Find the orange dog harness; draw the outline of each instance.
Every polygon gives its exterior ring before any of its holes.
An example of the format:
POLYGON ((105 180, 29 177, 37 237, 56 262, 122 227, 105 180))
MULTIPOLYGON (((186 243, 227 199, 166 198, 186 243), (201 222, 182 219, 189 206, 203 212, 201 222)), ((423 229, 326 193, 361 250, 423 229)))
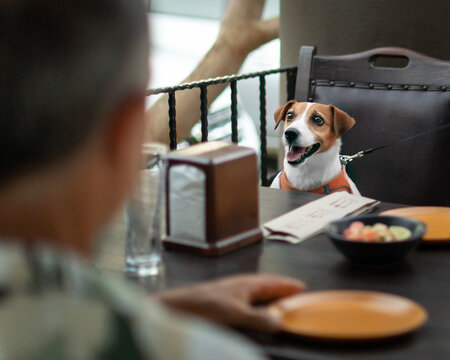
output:
MULTIPOLYGON (((330 194, 334 192, 339 192, 346 191, 352 194, 351 186, 348 181, 348 177, 346 173, 345 167, 343 165, 341 172, 332 180, 329 183, 312 190, 306 191, 319 194, 330 194)), ((283 170, 280 177, 280 188, 286 190, 295 190, 299 191, 299 189, 295 188, 288 182, 286 174, 284 170, 283 170)))

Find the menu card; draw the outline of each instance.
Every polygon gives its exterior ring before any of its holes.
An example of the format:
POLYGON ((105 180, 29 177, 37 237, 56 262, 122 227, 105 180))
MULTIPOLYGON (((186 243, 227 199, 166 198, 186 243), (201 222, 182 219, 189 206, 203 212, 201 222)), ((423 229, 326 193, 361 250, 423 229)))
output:
POLYGON ((353 195, 346 192, 336 192, 302 206, 268 222, 263 225, 264 234, 267 239, 285 241, 294 244, 300 243, 307 238, 320 233, 329 222, 350 215, 358 215, 369 211, 379 204, 379 201, 365 197, 353 195))

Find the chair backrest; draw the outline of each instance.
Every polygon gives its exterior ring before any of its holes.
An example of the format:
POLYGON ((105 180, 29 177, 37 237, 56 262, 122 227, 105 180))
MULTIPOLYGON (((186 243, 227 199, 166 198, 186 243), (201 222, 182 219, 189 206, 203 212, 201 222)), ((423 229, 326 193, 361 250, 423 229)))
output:
MULTIPOLYGON (((356 119, 356 125, 343 138, 342 154, 352 154, 365 149, 387 144, 450 122, 450 62, 431 58, 409 50, 395 47, 387 47, 354 54, 337 56, 318 56, 314 47, 304 46, 300 50, 295 97, 297 101, 308 101, 335 105, 348 113, 356 119)), ((385 201, 419 205, 450 205, 450 128, 376 151, 352 162, 348 166, 349 175, 354 179, 362 195, 385 201)))

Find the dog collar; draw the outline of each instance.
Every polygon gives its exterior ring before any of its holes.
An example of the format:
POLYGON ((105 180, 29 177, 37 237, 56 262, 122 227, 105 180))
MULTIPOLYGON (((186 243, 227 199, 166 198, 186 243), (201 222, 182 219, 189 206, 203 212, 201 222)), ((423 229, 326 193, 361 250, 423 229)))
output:
MULTIPOLYGON (((343 165, 339 175, 333 179, 328 183, 321 186, 315 189, 309 190, 307 192, 315 193, 320 194, 330 194, 334 192, 340 192, 345 191, 352 194, 351 186, 348 181, 348 176, 343 165)), ((280 177, 280 188, 284 190, 294 190, 301 191, 298 189, 291 185, 288 181, 285 171, 283 170, 280 177)))

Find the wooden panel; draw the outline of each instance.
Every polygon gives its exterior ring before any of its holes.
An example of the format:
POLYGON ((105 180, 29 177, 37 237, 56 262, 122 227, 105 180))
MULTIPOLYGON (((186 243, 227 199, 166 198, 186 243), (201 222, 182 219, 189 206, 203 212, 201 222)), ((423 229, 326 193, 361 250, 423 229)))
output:
POLYGON ((208 230, 212 240, 219 240, 259 226, 258 205, 258 175, 256 155, 252 154, 253 155, 244 157, 239 160, 239 168, 232 162, 226 162, 212 168, 210 182, 211 186, 214 190, 208 200, 208 216, 211 221, 208 222, 210 228, 208 230))

